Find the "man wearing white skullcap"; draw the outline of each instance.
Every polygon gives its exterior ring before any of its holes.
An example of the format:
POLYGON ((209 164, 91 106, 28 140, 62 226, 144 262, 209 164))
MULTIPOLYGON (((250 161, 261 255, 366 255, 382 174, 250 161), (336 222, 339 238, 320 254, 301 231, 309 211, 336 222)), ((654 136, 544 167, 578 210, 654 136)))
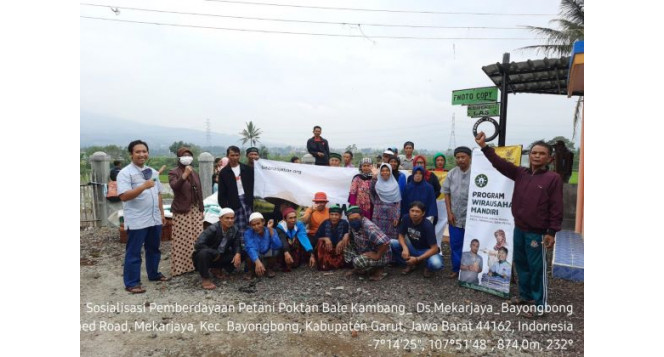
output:
POLYGON ((217 278, 224 279, 223 268, 230 273, 235 269, 239 268, 242 260, 242 254, 241 245, 242 237, 238 229, 235 225, 235 214, 233 210, 229 208, 222 208, 220 211, 219 221, 209 226, 206 230, 202 232, 194 246, 195 251, 192 256, 195 268, 200 274, 202 278, 202 287, 207 290, 215 289, 216 285, 211 281, 210 270, 217 278))
POLYGON ((275 258, 279 256, 283 247, 278 235, 273 226, 273 221, 269 220, 265 228, 265 220, 262 214, 258 212, 253 212, 249 218, 249 224, 251 228, 245 231, 244 236, 245 249, 247 256, 247 263, 249 271, 248 278, 252 278, 251 273, 253 272, 260 277, 266 274, 270 279, 276 275, 271 267, 275 264, 275 258))

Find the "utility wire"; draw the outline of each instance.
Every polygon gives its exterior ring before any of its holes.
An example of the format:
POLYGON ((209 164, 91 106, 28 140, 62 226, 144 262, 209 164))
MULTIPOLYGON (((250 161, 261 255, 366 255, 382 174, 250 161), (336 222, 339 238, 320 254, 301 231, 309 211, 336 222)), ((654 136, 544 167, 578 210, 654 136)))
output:
MULTIPOLYGON (((87 16, 80 16, 80 18, 96 20, 131 23, 156 25, 165 26, 182 27, 207 29, 248 32, 269 33, 282 34, 338 37, 366 38, 362 35, 352 35, 336 34, 322 33, 300 32, 265 30, 254 29, 234 28, 219 27, 196 25, 190 25, 167 23, 129 20, 115 19, 87 16)), ((426 37, 404 36, 372 36, 373 39, 403 39, 426 40, 537 40, 542 38, 502 38, 480 37, 426 37)))
POLYGON ((86 3, 80 3, 80 5, 98 7, 139 11, 150 12, 174 14, 185 15, 202 16, 228 18, 236 19, 265 21, 286 22, 317 24, 344 25, 356 25, 378 27, 392 27, 415 28, 451 29, 490 29, 513 30, 530 30, 525 27, 503 27, 481 26, 446 26, 424 25, 394 24, 360 23, 324 21, 303 20, 289 19, 269 18, 238 16, 216 14, 188 12, 171 11, 154 9, 126 7, 109 5, 105 5, 86 3))
POLYGON ((452 12, 430 11, 397 10, 377 9, 356 8, 334 7, 311 6, 273 3, 252 2, 225 0, 205 0, 208 1, 226 3, 242 4, 247 5, 272 6, 282 7, 305 8, 313 9, 330 10, 356 11, 375 12, 404 13, 429 14, 446 15, 465 15, 488 16, 546 16, 550 17, 559 15, 557 14, 536 14, 514 13, 500 13, 478 12, 452 12))

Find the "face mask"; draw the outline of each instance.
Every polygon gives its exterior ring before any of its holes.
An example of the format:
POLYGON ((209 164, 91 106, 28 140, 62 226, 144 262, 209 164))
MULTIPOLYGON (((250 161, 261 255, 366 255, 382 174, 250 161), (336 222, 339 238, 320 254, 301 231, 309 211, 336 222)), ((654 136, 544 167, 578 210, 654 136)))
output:
POLYGON ((190 165, 193 161, 193 157, 191 156, 183 156, 179 158, 180 163, 185 166, 186 166, 190 165))
POLYGON ((357 220, 353 220, 349 221, 349 225, 355 230, 359 230, 361 228, 362 224, 362 223, 361 219, 355 219, 357 220))

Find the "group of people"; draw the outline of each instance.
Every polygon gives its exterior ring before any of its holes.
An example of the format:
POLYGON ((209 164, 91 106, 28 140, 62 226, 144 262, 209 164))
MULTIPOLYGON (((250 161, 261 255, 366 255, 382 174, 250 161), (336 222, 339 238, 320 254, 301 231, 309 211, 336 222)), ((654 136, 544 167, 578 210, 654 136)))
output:
MULTIPOLYGON (((202 276, 202 288, 215 289, 211 276, 223 277, 227 271, 240 270, 244 261, 246 277, 261 276, 273 277, 276 270, 289 271, 303 264, 323 270, 352 267, 348 274, 368 274, 371 280, 381 280, 385 274, 383 268, 390 263, 406 266, 401 273, 408 274, 422 264, 426 277, 443 268, 443 259, 434 227, 439 215, 435 199, 444 195, 445 211, 449 225, 452 271, 450 277, 468 281, 475 280, 483 262, 477 253, 480 243, 472 240, 469 252, 462 253, 472 154, 471 148, 459 147, 454 150, 456 165, 442 180, 426 168, 426 158, 413 154, 414 144, 409 141, 404 144, 403 155, 396 156, 395 149, 386 150, 376 168, 371 158, 362 158, 358 172, 350 184, 348 201, 351 206, 344 211, 338 206, 329 207, 325 192, 316 192, 312 205, 298 218, 295 204, 282 200, 267 220, 260 212, 253 212, 254 161, 259 159, 259 149, 249 148, 246 153, 248 164, 240 163, 240 149, 234 145, 227 149, 227 162, 220 164, 214 179, 221 209, 219 221, 202 230, 203 200, 198 174, 192 169, 193 154, 189 148, 177 150, 178 166, 169 172, 169 183, 175 193, 172 205, 173 220, 172 277, 195 270, 202 276), (408 179, 400 170, 413 170, 408 179)), ((562 221, 562 184, 559 175, 548 171, 547 166, 552 161, 552 148, 544 142, 537 142, 530 151, 530 168, 517 167, 497 156, 492 148, 486 145, 484 133, 475 138, 488 160, 504 175, 515 181, 512 209, 515 221, 513 257, 519 279, 520 303, 546 304, 546 274, 542 261, 547 249, 551 248, 562 221)), ((128 146, 132 162, 118 173, 118 194, 124 205, 125 225, 128 235, 124 272, 125 289, 133 294, 145 292, 140 282, 141 247, 145 245, 148 280, 165 281, 170 279, 158 271, 160 257, 159 238, 164 216, 161 198, 162 189, 155 170, 146 166, 149 146, 138 139, 128 146)), ((320 136, 322 129, 317 125, 306 146, 318 165, 352 166, 352 153, 330 154, 328 142, 320 136)), ((499 260, 490 267, 489 275, 505 276, 505 267, 500 265, 507 255, 507 247, 495 252, 499 260)), ((435 171, 445 171, 445 155, 435 154, 435 171)))

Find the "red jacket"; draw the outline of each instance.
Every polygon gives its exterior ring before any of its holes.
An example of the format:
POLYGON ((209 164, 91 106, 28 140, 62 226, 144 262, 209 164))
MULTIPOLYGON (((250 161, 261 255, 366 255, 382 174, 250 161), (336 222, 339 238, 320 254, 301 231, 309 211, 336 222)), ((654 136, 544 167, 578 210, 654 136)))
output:
POLYGON ((515 182, 511 210, 517 227, 523 231, 539 233, 546 233, 547 231, 551 234, 561 230, 563 215, 563 205, 562 182, 559 175, 546 169, 537 171, 533 173, 530 168, 518 167, 498 156, 493 148, 486 146, 482 150, 487 158, 498 171, 515 182))

